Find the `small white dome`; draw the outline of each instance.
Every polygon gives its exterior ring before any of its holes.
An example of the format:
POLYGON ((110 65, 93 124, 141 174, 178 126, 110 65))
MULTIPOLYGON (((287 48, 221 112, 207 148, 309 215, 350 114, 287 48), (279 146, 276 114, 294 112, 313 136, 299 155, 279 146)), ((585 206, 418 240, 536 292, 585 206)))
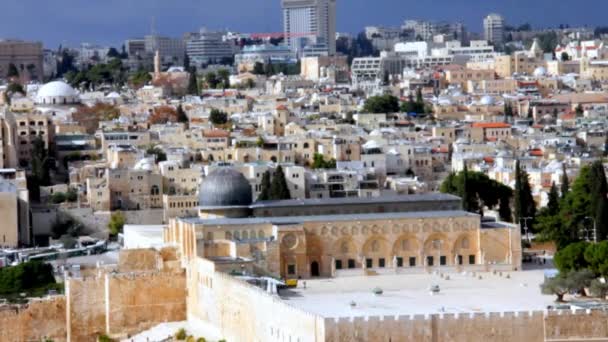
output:
POLYGON ((493 97, 488 95, 484 95, 480 100, 480 104, 485 106, 489 106, 494 105, 495 102, 493 97))
POLYGON ((535 77, 542 77, 546 76, 547 72, 546 68, 542 67, 538 67, 534 70, 533 75, 535 77))
POLYGON ((77 91, 73 89, 70 85, 62 81, 52 81, 42 86, 38 91, 36 97, 36 103, 41 104, 55 104, 59 105, 64 104, 73 104, 79 102, 79 95, 77 91))
POLYGON ((133 169, 135 170, 139 170, 150 171, 154 169, 154 161, 150 158, 144 158, 140 160, 139 160, 133 169))

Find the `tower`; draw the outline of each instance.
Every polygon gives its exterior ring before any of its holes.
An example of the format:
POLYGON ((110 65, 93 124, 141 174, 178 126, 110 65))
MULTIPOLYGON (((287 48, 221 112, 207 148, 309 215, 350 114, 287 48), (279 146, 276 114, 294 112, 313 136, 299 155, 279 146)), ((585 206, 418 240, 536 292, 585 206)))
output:
POLYGON ((161 69, 161 65, 160 54, 159 50, 156 50, 154 60, 154 76, 156 79, 160 75, 161 69))
POLYGON ((485 17, 483 22, 484 28, 484 36, 487 41, 495 45, 502 45, 504 41, 504 30, 505 22, 503 17, 496 13, 492 13, 485 17))
POLYGON ((283 20, 285 39, 288 46, 294 51, 300 51, 306 46, 318 44, 326 44, 329 55, 334 55, 336 51, 336 0, 282 0, 283 20))

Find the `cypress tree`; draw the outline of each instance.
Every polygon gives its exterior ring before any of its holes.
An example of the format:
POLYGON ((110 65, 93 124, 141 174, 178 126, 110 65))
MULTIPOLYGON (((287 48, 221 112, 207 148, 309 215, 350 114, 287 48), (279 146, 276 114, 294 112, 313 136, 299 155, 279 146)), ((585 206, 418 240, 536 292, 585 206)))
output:
POLYGON ((605 137, 604 148, 603 155, 604 157, 608 157, 608 132, 605 137))
POLYGON ((264 172, 261 183, 261 191, 257 199, 257 201, 263 201, 270 200, 271 182, 270 178, 271 178, 270 170, 269 172, 268 170, 264 172))
POLYGON ((190 75, 189 78, 188 89, 187 91, 189 95, 193 95, 197 96, 200 94, 199 91, 198 82, 196 74, 196 68, 191 68, 189 71, 190 75))
POLYGON ((597 230, 598 240, 604 239, 608 233, 608 218, 605 212, 608 207, 608 203, 606 203, 608 194, 608 186, 604 169, 603 164, 601 160, 597 160, 591 165, 590 180, 591 195, 590 199, 591 215, 594 219, 597 230))
POLYGON ((522 198, 521 194, 522 190, 521 179, 520 175, 521 173, 519 160, 516 161, 514 177, 515 177, 514 202, 514 207, 513 212, 515 221, 521 226, 522 208, 522 198))
POLYGON ((550 215, 554 215, 558 214, 560 208, 559 207, 559 193, 556 185, 553 181, 550 191, 548 195, 548 202, 547 207, 550 215))
POLYGON ((276 169, 273 175, 271 184, 270 197, 271 200, 280 200, 291 199, 291 196, 282 167, 279 165, 276 169))
POLYGON ((569 181, 568 176, 566 171, 566 167, 565 163, 562 163, 562 168, 561 187, 561 198, 564 199, 568 193, 569 191, 569 181))
POLYGON ((463 209, 468 212, 471 208, 470 207, 470 198, 468 176, 468 169, 465 161, 465 163, 463 171, 463 177, 461 193, 462 203, 463 209))

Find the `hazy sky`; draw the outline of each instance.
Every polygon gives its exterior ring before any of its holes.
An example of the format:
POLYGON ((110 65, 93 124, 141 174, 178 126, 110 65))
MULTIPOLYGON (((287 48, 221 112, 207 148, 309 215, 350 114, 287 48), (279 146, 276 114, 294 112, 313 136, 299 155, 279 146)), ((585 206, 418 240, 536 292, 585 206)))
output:
MULTIPOLYGON (((127 38, 141 36, 150 31, 151 17, 156 17, 157 32, 164 35, 178 36, 187 31, 195 31, 202 26, 212 29, 228 28, 244 32, 274 32, 282 30, 280 6, 280 0, 59 0, 2 0, 0 4, 0 38, 17 38, 43 41, 45 46, 55 48, 61 43, 74 46, 82 42, 93 42, 118 45, 127 38)), ((561 23, 575 25, 608 25, 608 0, 579 0, 575 1, 557 0, 338 0, 338 31, 349 32, 359 32, 366 25, 398 25, 406 18, 461 21, 472 31, 480 32, 482 19, 488 12, 497 12, 503 15, 511 25, 529 22, 535 27, 555 26, 561 23)))

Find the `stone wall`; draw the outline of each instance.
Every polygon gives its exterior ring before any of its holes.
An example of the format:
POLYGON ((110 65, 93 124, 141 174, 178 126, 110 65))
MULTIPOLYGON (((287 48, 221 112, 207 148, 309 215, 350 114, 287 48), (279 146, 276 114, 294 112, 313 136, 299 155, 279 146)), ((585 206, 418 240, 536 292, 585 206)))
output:
POLYGON ((199 320, 213 325, 219 329, 221 334, 229 341, 291 341, 295 342, 324 341, 323 332, 323 319, 319 316, 305 312, 292 306, 256 287, 215 270, 213 263, 201 258, 197 258, 191 262, 192 271, 189 275, 188 317, 195 321, 199 320))
POLYGON ((0 341, 22 342, 31 341, 42 341, 46 338, 52 339, 56 342, 62 342, 66 340, 65 328, 66 326, 66 301, 64 295, 50 298, 38 300, 32 300, 29 304, 17 307, 11 306, 0 306, 0 341))
POLYGON ((600 311, 579 311, 544 311, 464 314, 440 314, 426 315, 342 318, 338 319, 326 318, 324 322, 325 341, 358 342, 371 341, 441 341, 458 342, 481 341, 504 342, 520 341, 535 342, 564 341, 608 341, 608 313, 600 311))

